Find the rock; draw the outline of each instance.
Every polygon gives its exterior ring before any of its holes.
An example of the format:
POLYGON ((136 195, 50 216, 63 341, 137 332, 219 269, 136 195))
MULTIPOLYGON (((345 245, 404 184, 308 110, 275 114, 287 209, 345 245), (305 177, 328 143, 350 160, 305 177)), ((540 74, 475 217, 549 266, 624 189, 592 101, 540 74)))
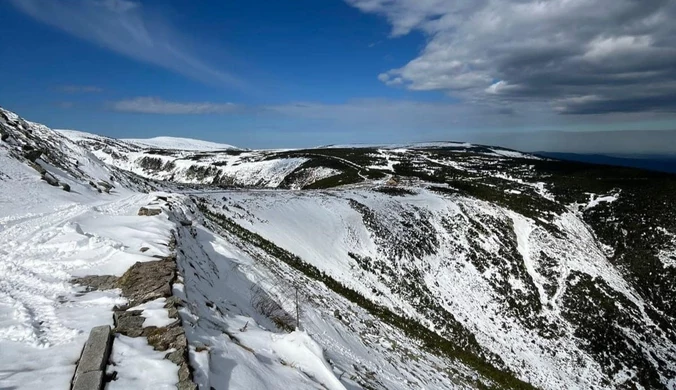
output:
POLYGON ((65 183, 61 183, 61 186, 64 191, 69 192, 71 191, 71 188, 69 184, 65 183))
POLYGON ((170 257, 159 261, 136 263, 116 282, 116 286, 122 289, 123 296, 127 298, 131 306, 135 306, 158 298, 168 297, 172 296, 171 285, 176 276, 176 267, 174 257, 170 257))
POLYGON ((143 207, 139 210, 138 215, 141 216, 153 216, 158 215, 160 214, 162 210, 161 209, 149 208, 143 207))
POLYGON ((107 182, 102 180, 97 183, 100 188, 99 189, 100 192, 102 188, 102 190, 103 192, 110 193, 110 190, 115 187, 114 186, 107 182))
MULTIPOLYGON (((111 284, 122 290, 122 295, 128 300, 128 304, 122 307, 116 307, 113 315, 116 332, 131 337, 146 337, 148 344, 158 351, 168 351, 164 358, 179 366, 177 388, 181 390, 197 390, 196 384, 192 382, 192 372, 189 366, 188 344, 178 311, 178 307, 184 305, 180 298, 172 296, 172 283, 177 279, 176 256, 169 256, 157 261, 136 263, 119 278, 115 280, 86 280, 86 283, 106 285, 111 284), (142 327, 145 319, 142 315, 143 310, 128 310, 128 308, 159 298, 167 298, 164 306, 169 312, 169 317, 177 319, 168 326, 159 328, 154 326, 142 327)), ((175 246, 175 236, 168 245, 175 246)))
POLYGON ((116 288, 118 277, 110 275, 92 275, 83 277, 73 278, 71 282, 75 284, 79 284, 87 287, 88 291, 101 290, 108 290, 116 288))
POLYGON ((0 140, 5 141, 7 141, 9 137, 9 134, 2 132, 0 132, 0 140))
POLYGON ((174 308, 183 307, 183 302, 180 298, 175 296, 170 296, 172 297, 167 298, 164 308, 169 308, 176 307, 174 308))
POLYGON ((97 390, 103 388, 104 371, 92 371, 90 372, 84 373, 77 377, 72 386, 72 390, 97 390))
POLYGON ((186 349, 178 349, 174 351, 169 353, 164 357, 168 360, 169 360, 175 364, 179 365, 184 362, 184 354, 188 352, 187 351, 186 349))
POLYGON ((119 311, 114 313, 115 332, 121 334, 131 337, 141 337, 144 333, 143 325, 145 318, 141 316, 142 310, 133 310, 131 311, 119 311))
POLYGON ((101 187, 102 187, 109 190, 115 187, 109 183, 105 181, 99 181, 97 184, 101 187))
POLYGON ((179 382, 177 385, 178 390, 197 390, 197 385, 192 382, 190 369, 187 363, 183 362, 179 367, 179 382))
POLYGON ((166 308, 168 312, 168 316, 171 318, 175 318, 177 319, 179 318, 178 307, 182 307, 182 303, 179 298, 173 296, 169 298, 168 298, 164 308, 166 308))
POLYGON ((85 344, 76 372, 76 377, 80 374, 93 371, 103 370, 105 369, 112 345, 111 330, 109 325, 96 327, 91 329, 89 337, 85 344))
POLYGON ((161 328, 147 328, 146 334, 149 344, 153 346, 155 350, 161 351, 165 351, 171 348, 174 348, 178 350, 187 348, 187 341, 182 327, 180 325, 178 320, 174 324, 161 328))
POLYGON ((143 253, 147 252, 150 248, 148 247, 141 247, 140 250, 141 253, 143 253))
POLYGON ((46 174, 47 171, 39 164, 36 162, 30 161, 30 159, 27 163, 31 168, 35 169, 38 173, 42 175, 46 174))
POLYGON ((28 160, 34 162, 39 158, 40 158, 43 153, 43 151, 39 149, 32 149, 31 147, 31 149, 24 152, 24 157, 28 160))
POLYGON ((164 196, 156 196, 156 199, 159 200, 166 202, 168 201, 168 197, 164 196))
POLYGON ((73 379, 72 390, 98 390, 102 388, 106 368, 112 347, 113 340, 110 327, 106 325, 93 328, 92 329, 82 351, 73 379))
POLYGON ((48 173, 46 172, 42 174, 41 179, 47 182, 49 185, 54 186, 59 186, 59 182, 52 176, 48 173))

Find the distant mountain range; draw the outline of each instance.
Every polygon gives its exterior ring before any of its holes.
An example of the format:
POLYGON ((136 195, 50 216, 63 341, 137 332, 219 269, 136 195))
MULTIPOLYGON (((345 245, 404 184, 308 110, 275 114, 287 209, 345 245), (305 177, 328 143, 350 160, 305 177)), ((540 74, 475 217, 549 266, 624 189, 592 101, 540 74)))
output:
POLYGON ((534 153, 539 156, 563 160, 597 164, 639 168, 649 170, 672 173, 676 173, 676 154, 668 155, 629 154, 615 155, 589 154, 546 152, 539 151, 534 153))

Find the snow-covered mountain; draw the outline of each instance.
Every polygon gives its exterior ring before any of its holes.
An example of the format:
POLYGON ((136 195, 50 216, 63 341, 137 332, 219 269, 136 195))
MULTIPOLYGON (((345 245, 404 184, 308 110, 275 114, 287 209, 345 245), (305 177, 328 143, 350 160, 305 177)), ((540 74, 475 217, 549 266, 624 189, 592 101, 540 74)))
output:
POLYGON ((137 145, 145 148, 160 149, 184 150, 193 151, 206 151, 229 150, 239 150, 239 148, 231 145, 211 142, 207 141, 186 138, 172 137, 153 137, 155 138, 141 139, 123 139, 123 141, 137 145))
MULTIPOLYGON (((179 312, 187 339, 193 381, 202 389, 315 388, 342 389, 478 388, 605 389, 676 389, 676 177, 667 174, 548 160, 501 148, 460 143, 342 146, 276 151, 216 150, 177 148, 177 143, 147 145, 73 131, 56 132, 1 111, 0 238, 5 255, 0 263, 0 363, 0 386, 11 387, 47 372, 40 366, 56 366, 55 385, 69 380, 69 359, 76 355, 86 327, 101 320, 121 298, 116 289, 83 294, 67 281, 74 276, 124 273, 131 263, 167 255, 167 247, 157 243, 172 241, 179 273, 172 292, 182 303, 179 312), (150 203, 162 211, 155 217, 138 217, 134 211, 150 203), (25 200, 10 196, 17 193, 31 194, 25 200), (65 357, 58 361, 51 352, 59 350, 65 357), (96 308, 85 316, 85 307, 96 308)), ((108 387, 122 386, 135 376, 123 356, 136 356, 133 363, 160 366, 152 350, 145 355, 118 348, 112 355, 119 375, 108 387)), ((143 376, 151 387, 170 381, 177 368, 167 365, 143 376)), ((147 318, 156 318, 162 306, 143 309, 147 318)), ((118 334, 119 345, 141 347, 118 334)))

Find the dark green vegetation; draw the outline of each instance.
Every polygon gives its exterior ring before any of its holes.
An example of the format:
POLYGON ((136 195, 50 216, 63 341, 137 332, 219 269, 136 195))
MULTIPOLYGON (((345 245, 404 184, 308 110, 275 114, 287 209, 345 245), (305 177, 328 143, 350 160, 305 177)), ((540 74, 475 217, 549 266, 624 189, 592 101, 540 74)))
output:
MULTIPOLYGON (((445 357, 455 357, 475 368, 486 365, 481 374, 503 388, 514 378, 503 370, 506 365, 483 348, 473 334, 473 310, 491 314, 480 321, 501 327, 496 339, 531 334, 532 351, 559 361, 556 346, 562 344, 567 356, 577 360, 569 365, 582 371, 604 369, 607 382, 599 385, 611 388, 665 388, 665 379, 676 377, 676 324, 676 267, 667 264, 676 264, 676 176, 625 168, 523 158, 513 152, 504 157, 495 148, 455 146, 439 148, 427 147, 392 150, 373 148, 333 148, 286 151, 237 152, 240 158, 228 159, 220 151, 178 156, 179 152, 150 150, 140 165, 152 174, 167 173, 163 154, 196 163, 176 174, 213 190, 213 186, 267 188, 281 182, 277 187, 310 190, 300 196, 338 197, 350 205, 368 233, 375 249, 348 248, 345 255, 356 276, 362 275, 374 297, 368 299, 287 252, 222 216, 210 216, 222 229, 274 256, 405 332, 445 357), (445 297, 444 292, 458 292, 442 279, 469 269, 488 300, 475 308, 458 305, 458 295, 445 297), (270 161, 269 168, 279 159, 281 168, 264 173, 276 180, 260 182, 230 168, 246 162, 270 161), (375 303, 391 294, 430 322, 403 317, 375 303), (524 259, 523 235, 517 236, 519 214, 534 222, 529 234, 535 244, 524 259), (618 200, 588 206, 593 198, 611 195, 618 200), (302 158, 307 160, 289 173, 290 162, 284 158, 302 158), (334 175, 323 178, 328 168, 334 175), (445 216, 445 205, 453 205, 445 216)), ((124 144, 115 146, 104 139, 95 139, 89 145, 127 163, 124 144)), ((529 378, 537 368, 517 354, 503 359, 523 378, 529 378)), ((243 215, 255 221, 257 212, 244 203, 227 205, 243 215)), ((36 144, 34 150, 16 150, 30 161, 48 147, 36 144)), ((63 160, 60 165, 73 171, 73 163, 63 160)), ((15 134, 2 142, 14 142, 15 134)), ((48 152, 40 159, 51 159, 48 152)))
MULTIPOLYGON (((568 279, 569 289, 564 298, 564 315, 568 321, 576 326, 575 335, 584 340, 588 340, 584 347, 596 357, 602 366, 610 373, 618 372, 627 367, 631 368, 636 371, 637 381, 646 388, 654 389, 663 387, 659 380, 659 375, 655 367, 646 362, 638 342, 653 341, 661 336, 660 330, 652 328, 646 328, 642 320, 639 308, 622 295, 610 288, 605 281, 597 278, 593 279, 588 275, 575 272, 570 275, 568 279), (640 338, 636 340, 626 337, 624 329, 630 329, 638 334, 640 338)), ((666 368, 667 364, 661 357, 653 353, 651 357, 656 360, 660 366, 666 368)))
MULTIPOLYGON (((670 358, 651 352, 654 345, 676 342, 676 267, 666 267, 660 257, 662 251, 676 249, 676 176, 635 169, 558 161, 484 156, 485 150, 418 149, 397 156, 393 172, 400 181, 426 187, 446 197, 470 197, 506 208, 529 218, 556 238, 568 239, 554 222, 558 216, 573 209, 576 202, 584 220, 602 243, 609 247, 609 260, 645 304, 645 313, 656 326, 651 329, 636 305, 608 286, 602 279, 572 274, 565 280, 566 291, 559 299, 564 319, 575 327, 574 334, 583 350, 593 356, 610 378, 626 370, 635 370, 635 378, 625 384, 637 383, 647 388, 665 388, 659 378, 675 377, 676 372, 669 368, 670 358), (591 200, 592 193, 594 197, 616 195, 617 201, 603 202, 589 208, 585 207, 591 200), (630 329, 642 337, 638 343, 622 329, 630 329)), ((544 309, 516 246, 513 229, 509 221, 486 218, 482 221, 469 221, 470 254, 468 258, 478 270, 497 270, 489 282, 502 298, 510 315, 545 338, 559 338, 566 328, 542 315, 544 309), (486 252, 472 240, 489 234, 503 244, 498 253, 486 252), (508 282, 509 276, 517 276, 524 284, 523 290, 515 290, 508 282)), ((360 212, 379 246, 390 253, 383 253, 390 266, 379 260, 350 254, 364 270, 392 280, 401 270, 407 277, 391 289, 409 301, 421 312, 429 316, 440 329, 454 330, 455 342, 462 343, 454 319, 440 307, 425 288, 418 269, 410 265, 436 250, 435 234, 427 228, 424 217, 403 216, 410 226, 403 226, 405 234, 390 231, 366 207, 355 202, 352 207, 360 212), (415 253, 409 253, 404 248, 414 248, 415 253)), ((348 173, 315 183, 317 189, 364 181, 360 174, 368 170, 355 167, 386 165, 375 149, 320 149, 310 151, 294 152, 313 159, 308 163, 334 167, 348 173)), ((561 276, 556 255, 543 251, 536 256, 537 272, 545 277, 544 294, 550 300, 559 289, 558 280, 561 276)), ((416 193, 405 186, 396 184, 374 189, 394 196, 407 196, 416 193)), ((453 231, 467 225, 467 221, 447 220, 446 229, 453 231)))
POLYGON ((413 319, 397 314, 388 309, 369 300, 359 293, 345 286, 322 271, 293 254, 277 246, 259 235, 244 228, 225 216, 211 211, 206 203, 198 202, 199 208, 206 217, 227 232, 261 249, 273 257, 282 261, 308 277, 321 283, 333 291, 366 310, 383 321, 404 331, 407 336, 417 340, 427 349, 436 354, 453 359, 457 359, 475 370, 487 380, 489 384, 476 383, 477 388, 512 389, 534 389, 531 385, 518 379, 511 373, 503 368, 503 364, 498 357, 483 351, 472 335, 456 323, 454 330, 461 333, 460 340, 453 340, 452 336, 459 337, 451 333, 442 336, 428 329, 413 319))
POLYGON ((284 152, 274 155, 274 158, 306 158, 310 159, 293 172, 287 176, 280 186, 282 188, 290 188, 292 184, 304 176, 309 169, 322 167, 336 170, 341 172, 336 175, 316 181, 305 186, 303 189, 325 189, 345 185, 358 183, 368 179, 379 179, 385 177, 384 173, 378 170, 366 168, 372 164, 376 164, 379 160, 373 156, 377 153, 374 149, 309 149, 305 150, 296 150, 284 152))
MULTIPOLYGON (((584 219, 593 229, 599 240, 613 249, 610 260, 646 303, 646 312, 659 329, 643 329, 643 333, 648 332, 676 343, 676 267, 666 267, 659 257, 662 250, 674 249, 673 235, 676 230, 676 175, 625 168, 561 162, 541 162, 535 166, 538 171, 548 173, 547 181, 552 193, 567 203, 589 201, 588 193, 619 193, 618 200, 612 203, 604 203, 584 211, 584 219)), ((637 346, 617 328, 618 324, 632 320, 631 304, 621 303, 624 310, 606 310, 602 321, 589 316, 580 318, 586 328, 584 337, 591 341, 587 348, 602 360, 612 356, 626 356, 628 351, 635 351, 637 346), (613 342, 604 343, 608 337, 614 337, 613 342)), ((656 376, 643 360, 634 363, 640 371, 641 384, 649 388, 662 388, 654 383, 656 376)), ((588 281, 583 280, 574 291, 582 289, 585 294, 590 290, 603 302, 602 287, 597 284, 599 291, 595 291, 588 281)), ((658 357, 652 356, 665 371, 668 366, 658 357)), ((636 352, 631 359, 627 358, 629 366, 641 354, 636 352)), ((667 377, 676 377, 674 370, 661 373, 667 377)), ((615 297, 606 297, 611 302, 616 302, 615 297)))

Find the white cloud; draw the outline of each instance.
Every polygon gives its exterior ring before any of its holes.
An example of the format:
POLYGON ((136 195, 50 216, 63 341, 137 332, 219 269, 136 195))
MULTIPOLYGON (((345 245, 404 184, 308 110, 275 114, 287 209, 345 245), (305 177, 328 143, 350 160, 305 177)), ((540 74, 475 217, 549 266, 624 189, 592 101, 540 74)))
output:
POLYGON ((138 97, 136 98, 114 102, 110 104, 110 108, 116 111, 125 112, 172 115, 177 114, 221 114, 238 112, 243 107, 230 103, 192 102, 172 102, 152 97, 138 97))
POLYGON ((133 59, 158 66, 206 83, 226 85, 242 88, 245 84, 236 77, 205 62, 188 49, 193 44, 186 40, 179 30, 136 1, 123 0, 9 0, 16 8, 41 22, 53 26, 79 38, 86 40, 133 59))
POLYGON ((579 101, 561 112, 570 113, 602 113, 620 111, 667 110, 676 111, 676 100, 667 98, 676 94, 676 89, 666 89, 676 78, 676 23, 676 2, 667 0, 453 0, 344 0, 364 12, 382 15, 392 26, 391 36, 396 37, 417 30, 429 37, 425 46, 418 56, 402 66, 383 73, 378 78, 387 85, 400 84, 411 90, 436 90, 469 100, 498 99, 504 103, 527 100, 563 104, 571 98, 595 95, 600 99, 591 103, 601 111, 592 110, 579 101), (641 102, 627 102, 615 108, 610 104, 598 104, 640 89, 641 102))
POLYGON ((618 37, 599 37, 590 42, 587 46, 588 50, 584 53, 583 57, 588 60, 594 62, 618 59, 632 55, 646 55, 652 48, 653 42, 651 36, 620 36, 618 37))

